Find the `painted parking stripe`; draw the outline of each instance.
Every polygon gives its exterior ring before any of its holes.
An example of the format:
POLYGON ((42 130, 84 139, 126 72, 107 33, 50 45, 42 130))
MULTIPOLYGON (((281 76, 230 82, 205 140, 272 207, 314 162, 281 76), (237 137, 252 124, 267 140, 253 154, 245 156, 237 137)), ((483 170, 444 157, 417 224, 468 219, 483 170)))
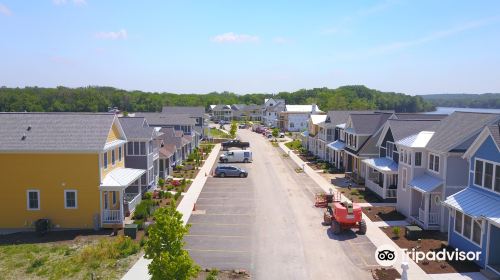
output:
POLYGON ((186 251, 199 252, 214 252, 231 253, 249 253, 249 251, 244 251, 226 250, 222 250, 204 249, 185 249, 186 251))
POLYGON ((216 235, 193 235, 189 234, 184 236, 191 237, 205 237, 222 238, 249 238, 252 236, 248 235, 236 235, 232 236, 216 235))

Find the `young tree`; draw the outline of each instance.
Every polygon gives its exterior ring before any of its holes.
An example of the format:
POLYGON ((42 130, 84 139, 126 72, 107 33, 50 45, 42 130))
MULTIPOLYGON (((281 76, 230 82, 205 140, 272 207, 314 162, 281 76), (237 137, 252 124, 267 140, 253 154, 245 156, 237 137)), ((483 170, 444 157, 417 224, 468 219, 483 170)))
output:
POLYGON ((149 272, 153 280, 168 279, 184 280, 196 278, 200 269, 194 262, 184 248, 185 243, 183 240, 184 235, 188 233, 189 225, 184 226, 182 219, 182 214, 175 210, 175 206, 161 207, 154 213, 155 222, 148 230, 149 237, 146 242, 145 247, 145 257, 153 260, 148 266, 149 272))
POLYGON ((279 136, 279 129, 278 128, 274 128, 272 131, 272 135, 275 139, 276 138, 279 136))
POLYGON ((229 132, 231 137, 234 138, 236 137, 237 128, 237 124, 236 121, 232 121, 231 125, 230 130, 229 132))

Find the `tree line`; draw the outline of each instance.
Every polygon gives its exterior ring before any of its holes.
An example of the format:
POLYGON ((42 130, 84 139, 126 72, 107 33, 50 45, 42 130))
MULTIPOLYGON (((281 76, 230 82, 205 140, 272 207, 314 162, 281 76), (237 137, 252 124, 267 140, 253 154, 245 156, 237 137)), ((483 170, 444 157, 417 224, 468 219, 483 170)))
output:
POLYGON ((263 104, 264 99, 271 97, 283 99, 289 104, 317 104, 323 112, 329 110, 364 109, 394 110, 398 112, 418 112, 434 110, 434 106, 419 96, 411 96, 400 93, 383 92, 362 86, 345 86, 334 89, 324 88, 304 89, 293 92, 281 92, 275 95, 258 93, 241 95, 230 92, 213 92, 205 94, 185 94, 146 92, 140 91, 128 91, 111 87, 89 86, 90 87, 70 88, 65 87, 49 88, 34 87, 14 88, 0 87, 0 111, 9 112, 19 111, 38 112, 107 112, 109 107, 117 107, 121 110, 131 112, 148 112, 161 111, 163 106, 202 106, 206 108, 213 104, 263 104))
POLYGON ((430 102, 435 106, 446 107, 454 107, 477 108, 500 109, 500 93, 486 93, 484 94, 440 94, 422 95, 423 99, 430 102))

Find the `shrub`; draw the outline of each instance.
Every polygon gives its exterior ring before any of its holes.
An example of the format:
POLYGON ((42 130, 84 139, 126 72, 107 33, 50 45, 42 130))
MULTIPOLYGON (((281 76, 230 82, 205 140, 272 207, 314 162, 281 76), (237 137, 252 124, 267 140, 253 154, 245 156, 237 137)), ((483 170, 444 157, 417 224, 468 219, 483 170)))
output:
POLYGON ((396 227, 398 226, 392 228, 392 230, 393 234, 397 237, 399 237, 400 231, 400 227, 396 227))
POLYGON ((165 192, 164 194, 164 198, 170 199, 171 197, 172 199, 172 195, 173 196, 171 192, 165 192))
POLYGON ((174 180, 174 182, 173 180, 171 184, 175 187, 179 186, 181 183, 179 180, 174 180))
POLYGON ((144 228, 144 220, 142 219, 138 219, 134 221, 135 222, 133 223, 138 225, 138 229, 141 230, 145 229, 144 228))
POLYGON ((217 280, 218 272, 219 272, 216 268, 212 268, 209 272, 209 273, 206 278, 206 280, 217 280))
POLYGON ((177 191, 174 196, 174 199, 177 200, 178 200, 178 199, 181 195, 182 193, 179 191, 177 191))
POLYGON ((151 200, 152 198, 152 193, 148 192, 146 192, 145 194, 144 192, 143 199, 144 200, 151 200))
POLYGON ((175 168, 178 172, 179 171, 183 170, 184 166, 182 165, 176 165, 175 168))
POLYGON ((165 180, 163 178, 159 178, 158 183, 159 186, 162 187, 165 185, 165 180))

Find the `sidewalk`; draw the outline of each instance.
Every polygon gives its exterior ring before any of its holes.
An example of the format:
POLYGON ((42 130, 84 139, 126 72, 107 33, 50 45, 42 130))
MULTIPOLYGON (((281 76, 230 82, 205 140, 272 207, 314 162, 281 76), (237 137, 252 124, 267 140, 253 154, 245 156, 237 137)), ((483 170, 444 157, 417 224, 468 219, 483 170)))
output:
MULTIPOLYGON (((197 200, 212 168, 218 157, 218 154, 220 150, 220 144, 216 144, 212 151, 197 175, 189 189, 177 207, 177 211, 181 212, 184 224, 186 225, 192 213, 193 207, 197 200)), ((142 256, 121 279, 124 280, 150 279, 147 266, 149 265, 150 261, 142 256)))
MULTIPOLYGON (((282 150, 289 155, 292 160, 300 167, 304 169, 304 172, 310 176, 312 180, 316 182, 327 194, 331 188, 333 191, 336 187, 330 183, 306 164, 303 160, 287 147, 284 145, 285 141, 278 144, 282 150)), ((373 222, 367 217, 363 215, 366 221, 367 227, 367 231, 366 235, 371 242, 377 247, 387 244, 393 246, 395 249, 399 247, 383 232, 379 228, 379 224, 373 222)), ((429 280, 433 279, 421 269, 416 263, 409 259, 408 262, 409 266, 408 273, 408 279, 429 280)), ((397 262, 394 264, 394 268, 400 273, 402 272, 401 265, 401 258, 398 258, 397 262)), ((342 196, 342 200, 349 200, 343 196, 342 196)))

